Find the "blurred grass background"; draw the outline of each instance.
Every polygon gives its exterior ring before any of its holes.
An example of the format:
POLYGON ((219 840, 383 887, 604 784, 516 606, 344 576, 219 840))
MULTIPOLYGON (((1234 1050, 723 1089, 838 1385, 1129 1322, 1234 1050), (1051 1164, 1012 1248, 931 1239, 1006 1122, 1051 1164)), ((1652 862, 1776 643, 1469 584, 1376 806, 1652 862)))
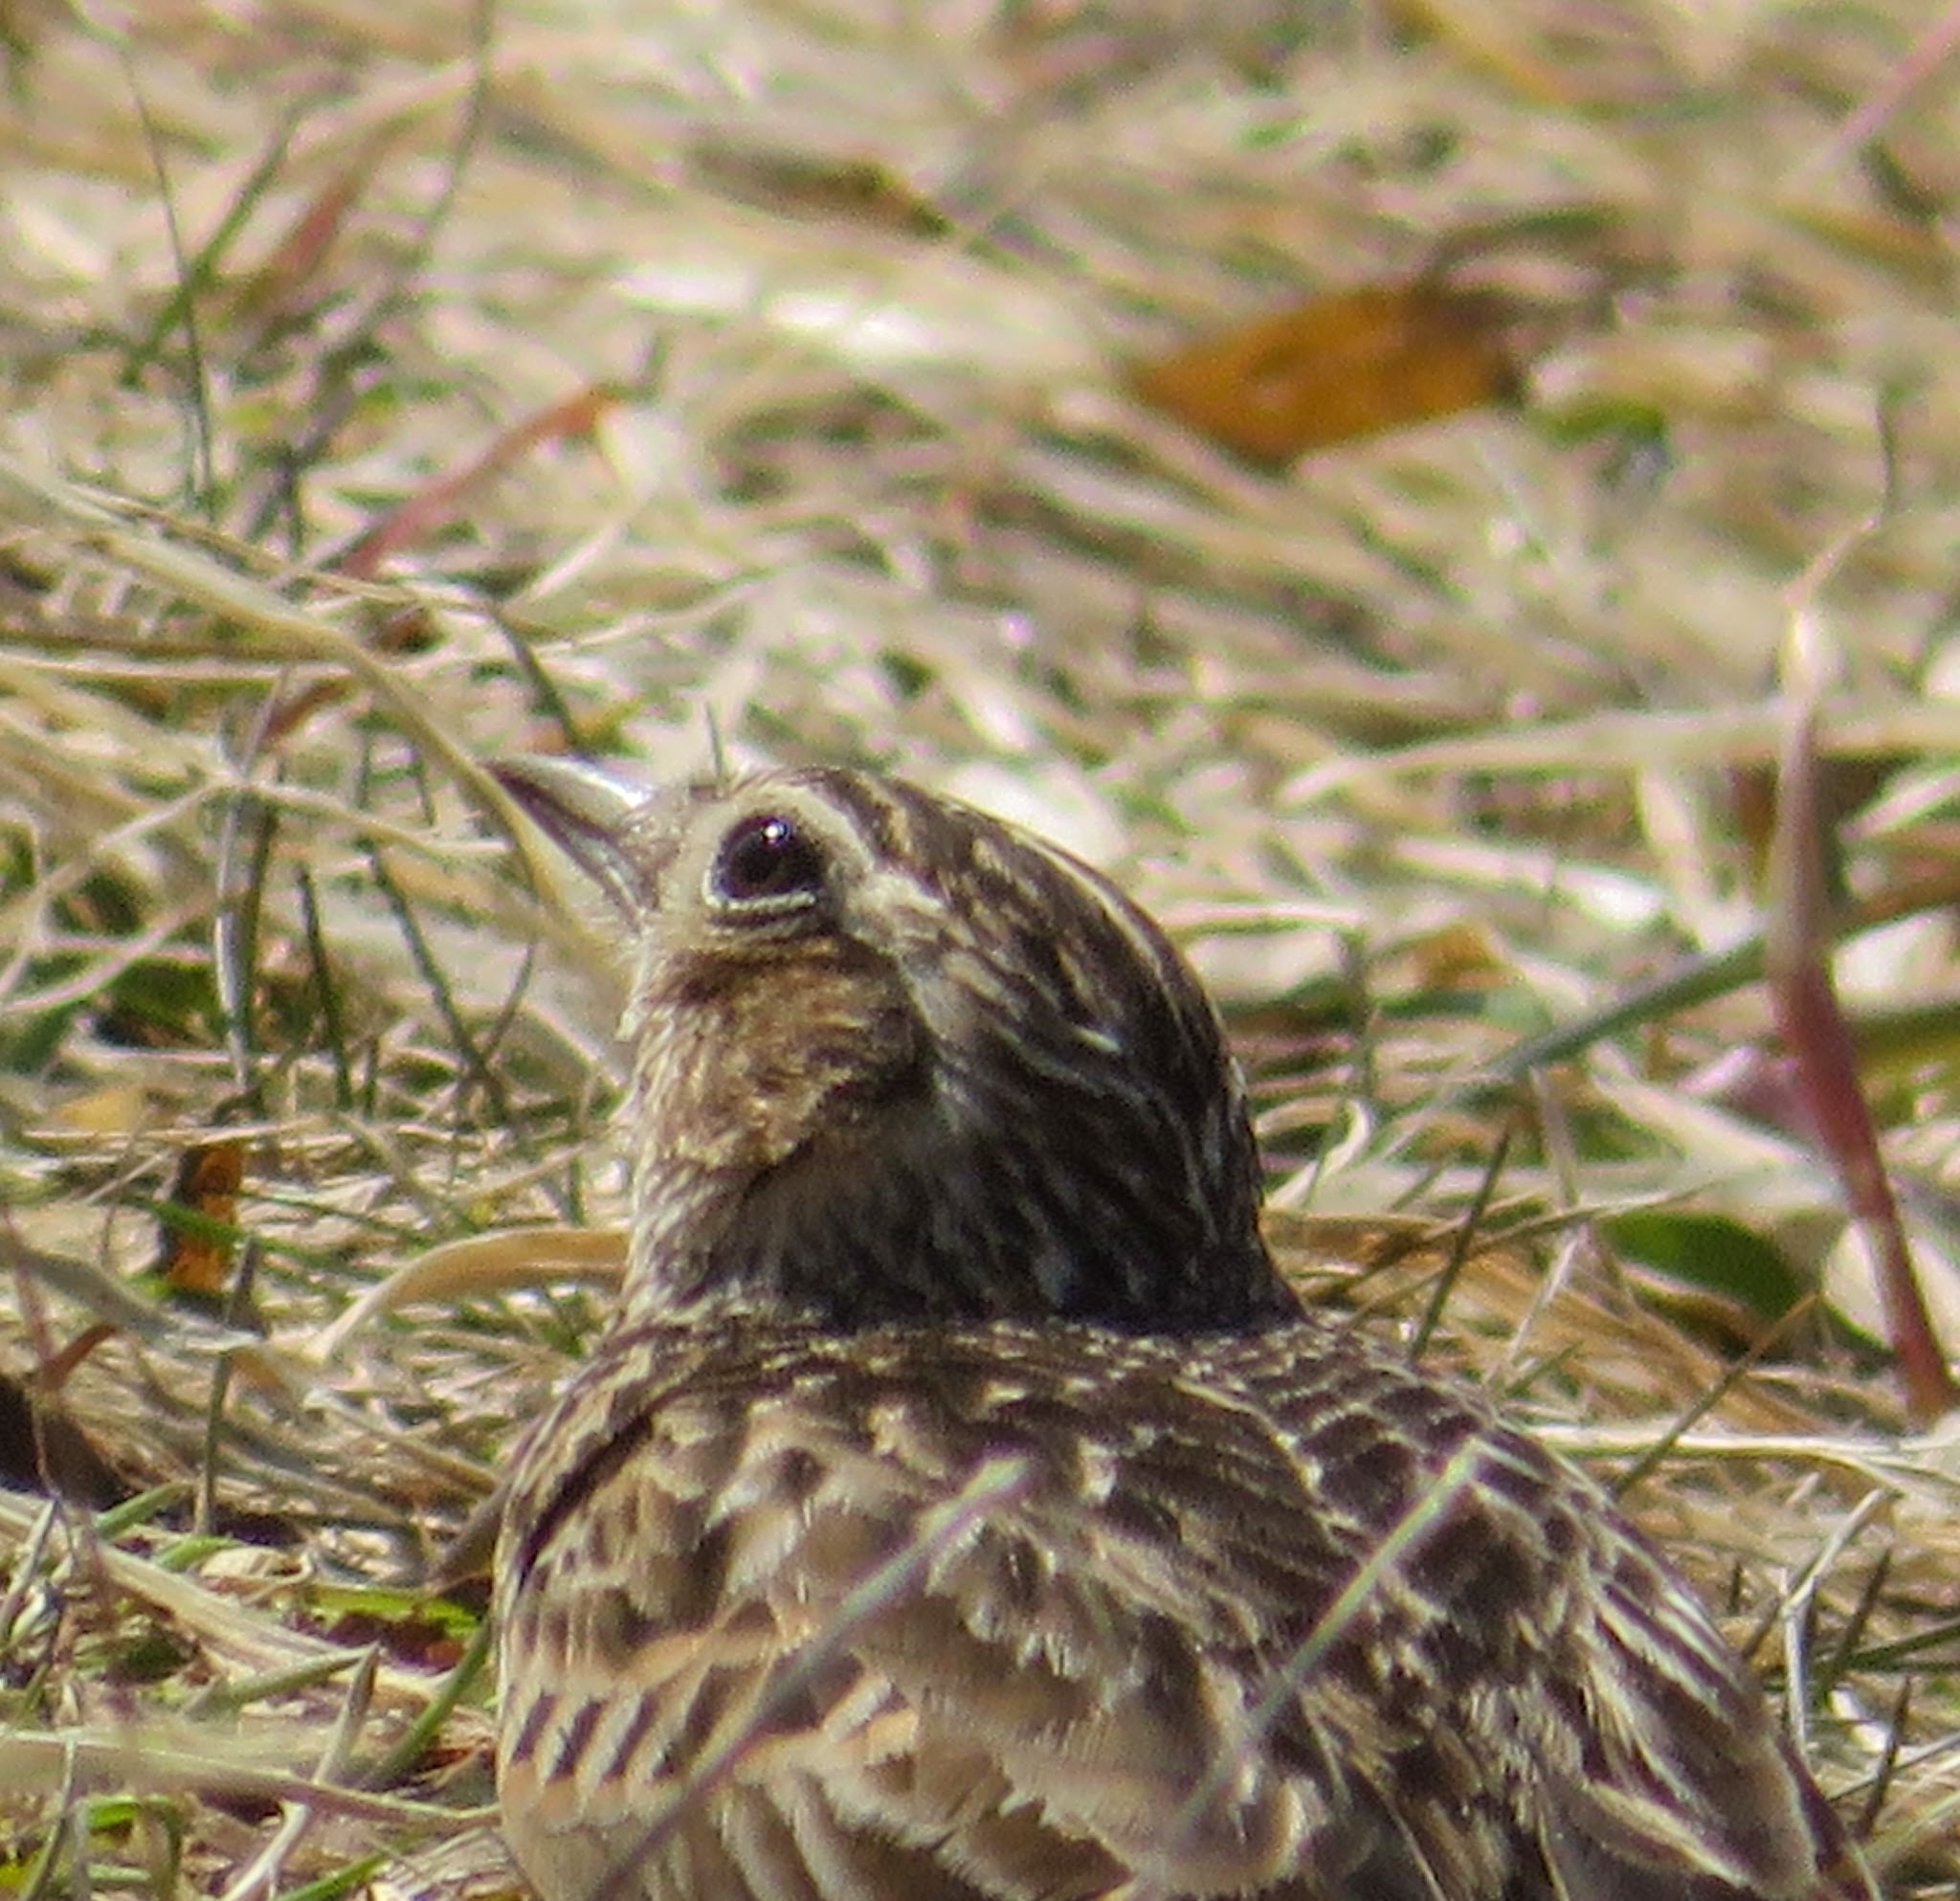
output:
POLYGON ((1041 827, 1117 874, 1172 927, 1221 995, 1257 1088, 1282 1244, 1326 1295, 1432 1341, 1614 1475, 1749 1648, 1901 1896, 1960 1894, 1960 1522, 1951 1428, 1906 1433, 1866 1247, 1797 1102, 1771 1002, 1730 949, 1763 929, 1770 776, 1800 689, 1815 696, 1828 843, 1852 925, 1836 968, 1927 1302, 1958 1340, 1955 541, 1960 541, 1960 11, 1906 4, 1271 0, 154 0, 130 8, 0 1, 0 1449, 18 1495, 0 1496, 0 1878, 21 1892, 300 1894, 498 1891, 474 1595, 413 1588, 492 1487, 500 1451, 605 1309, 615 974, 587 900, 512 851, 478 759, 529 747, 623 754, 652 775, 811 758, 876 762, 1041 827), (1139 365, 1319 295, 1444 279, 1501 312, 1516 391, 1462 414, 1253 465, 1138 397, 1139 365), (447 1243, 455 1274, 328 1335, 358 1293, 447 1243), (1554 1061, 1524 1073, 1518 1049, 1573 1023, 1554 1061), (49 1467, 101 1518, 33 1495, 49 1467), (519 1223, 594 1235, 472 1243, 519 1223))

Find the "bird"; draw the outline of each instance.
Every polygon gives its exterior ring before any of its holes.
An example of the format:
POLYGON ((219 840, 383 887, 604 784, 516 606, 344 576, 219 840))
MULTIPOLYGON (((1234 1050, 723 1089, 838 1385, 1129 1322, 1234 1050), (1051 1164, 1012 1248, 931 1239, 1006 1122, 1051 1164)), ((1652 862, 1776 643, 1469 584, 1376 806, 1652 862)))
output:
POLYGON ((892 776, 835 766, 646 784, 582 759, 517 758, 493 768, 504 790, 605 893, 625 954, 630 1252, 617 1312, 514 1452, 492 1591, 499 1654, 499 1801, 509 1845, 546 1901, 1876 1901, 1874 1879, 1750 1674, 1684 1581, 1595 1484, 1464 1383, 1302 1303, 1260 1239, 1260 1168, 1243 1085, 1214 1003, 1168 935, 1107 878, 1034 833, 892 776))

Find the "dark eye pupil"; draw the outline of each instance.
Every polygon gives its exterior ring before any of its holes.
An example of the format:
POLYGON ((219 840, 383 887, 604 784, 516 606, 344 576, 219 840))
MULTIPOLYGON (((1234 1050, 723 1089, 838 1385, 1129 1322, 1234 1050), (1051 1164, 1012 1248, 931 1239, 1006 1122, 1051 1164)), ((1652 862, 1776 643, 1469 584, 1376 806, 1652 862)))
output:
POLYGON ((715 863, 712 885, 715 894, 727 903, 744 904, 815 894, 823 887, 823 863, 816 850, 791 821, 778 815, 746 817, 727 834, 715 863))

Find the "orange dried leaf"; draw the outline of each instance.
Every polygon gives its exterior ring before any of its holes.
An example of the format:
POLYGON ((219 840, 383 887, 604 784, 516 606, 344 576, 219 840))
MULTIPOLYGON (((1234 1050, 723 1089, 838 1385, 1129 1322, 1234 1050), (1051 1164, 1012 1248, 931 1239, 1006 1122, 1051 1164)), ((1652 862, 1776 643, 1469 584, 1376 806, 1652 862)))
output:
POLYGON ((228 1139, 188 1148, 181 1161, 172 1198, 175 1204, 197 1218, 195 1225, 164 1218, 159 1266, 174 1292, 214 1296, 223 1291, 235 1244, 229 1232, 235 1230, 246 1147, 241 1140, 228 1139))
POLYGON ((1290 311, 1258 321, 1135 369, 1132 381, 1143 397, 1214 439, 1254 459, 1281 463, 1311 450, 1508 398, 1516 391, 1516 372, 1504 343, 1494 299, 1427 281, 1356 288, 1319 297, 1290 311))

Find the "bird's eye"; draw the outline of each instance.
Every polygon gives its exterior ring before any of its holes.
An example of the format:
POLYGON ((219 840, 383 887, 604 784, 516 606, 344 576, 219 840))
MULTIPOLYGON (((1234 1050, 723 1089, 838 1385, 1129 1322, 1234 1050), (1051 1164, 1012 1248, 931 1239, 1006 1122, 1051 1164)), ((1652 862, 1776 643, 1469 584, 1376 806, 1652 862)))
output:
POLYGON ((773 907, 813 901, 823 891, 825 868, 821 853, 793 820, 780 815, 753 815, 739 821, 724 837, 708 874, 707 890, 710 900, 727 907, 761 906, 773 907))

